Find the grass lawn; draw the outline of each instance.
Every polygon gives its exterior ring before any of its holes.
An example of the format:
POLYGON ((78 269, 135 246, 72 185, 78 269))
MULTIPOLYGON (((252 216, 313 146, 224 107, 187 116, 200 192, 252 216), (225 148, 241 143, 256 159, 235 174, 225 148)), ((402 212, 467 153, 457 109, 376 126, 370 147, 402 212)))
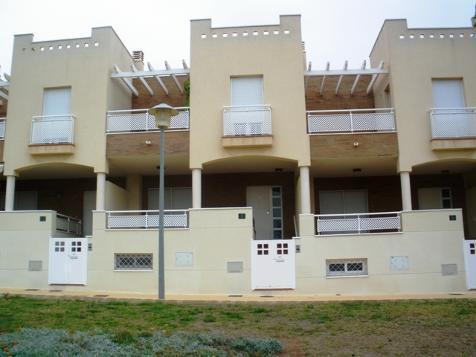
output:
POLYGON ((476 299, 420 300, 407 301, 307 303, 174 303, 122 301, 100 301, 7 296, 0 299, 0 334, 14 331, 23 328, 45 327, 73 331, 89 331, 97 329, 112 334, 119 343, 133 343, 139 336, 150 336, 158 330, 168 334, 182 331, 211 333, 234 337, 274 338, 284 343, 284 355, 389 355, 476 356, 476 299))

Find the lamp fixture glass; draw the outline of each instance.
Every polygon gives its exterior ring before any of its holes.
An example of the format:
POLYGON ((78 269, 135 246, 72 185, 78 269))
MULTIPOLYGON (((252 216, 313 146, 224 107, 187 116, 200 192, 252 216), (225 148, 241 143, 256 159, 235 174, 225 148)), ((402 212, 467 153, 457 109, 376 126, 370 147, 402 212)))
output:
POLYGON ((177 110, 173 107, 165 103, 161 103, 148 110, 149 114, 154 116, 156 122, 157 128, 167 128, 170 126, 170 122, 171 118, 172 117, 178 114, 177 110))

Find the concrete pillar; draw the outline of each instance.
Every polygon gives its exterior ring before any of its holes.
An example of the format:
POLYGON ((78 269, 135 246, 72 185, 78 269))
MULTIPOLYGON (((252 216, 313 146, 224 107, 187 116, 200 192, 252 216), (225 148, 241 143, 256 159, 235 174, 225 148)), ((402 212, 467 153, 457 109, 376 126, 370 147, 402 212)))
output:
POLYGON ((201 208, 202 186, 201 180, 201 176, 202 170, 197 168, 193 169, 192 170, 192 194, 193 208, 201 208))
POLYGON ((99 211, 104 211, 105 209, 105 190, 106 174, 104 173, 97 173, 97 178, 96 199, 96 210, 99 211))
POLYGON ((402 209, 405 211, 411 211, 412 209, 412 201, 411 190, 410 177, 410 173, 407 171, 403 171, 401 172, 400 173, 401 185, 402 205, 402 209))
POLYGON ((5 206, 5 211, 13 211, 14 209, 15 186, 15 182, 16 178, 14 175, 8 175, 10 176, 6 176, 6 185, 5 206))
POLYGON ((311 202, 310 189, 310 185, 309 166, 302 166, 298 169, 300 169, 300 209, 302 214, 311 214, 311 202))

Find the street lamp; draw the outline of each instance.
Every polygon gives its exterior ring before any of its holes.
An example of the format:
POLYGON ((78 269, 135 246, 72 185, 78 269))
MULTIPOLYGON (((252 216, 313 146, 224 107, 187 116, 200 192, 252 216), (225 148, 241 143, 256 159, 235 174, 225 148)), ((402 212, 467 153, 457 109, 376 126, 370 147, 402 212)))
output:
POLYGON ((165 281, 164 277, 165 273, 164 255, 164 177, 165 155, 165 129, 170 126, 171 117, 178 114, 177 110, 165 103, 161 103, 148 110, 148 114, 152 115, 155 117, 157 129, 160 129, 160 152, 159 185, 159 230, 158 253, 158 295, 159 299, 165 299, 165 281))

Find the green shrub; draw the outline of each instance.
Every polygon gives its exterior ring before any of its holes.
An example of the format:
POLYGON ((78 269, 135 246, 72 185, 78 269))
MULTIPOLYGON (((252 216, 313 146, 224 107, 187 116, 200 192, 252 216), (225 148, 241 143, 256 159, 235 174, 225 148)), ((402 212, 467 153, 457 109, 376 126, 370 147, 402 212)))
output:
POLYGON ((153 356, 157 355, 174 356, 260 356, 275 356, 282 351, 282 344, 275 340, 265 340, 246 338, 242 337, 235 339, 218 335, 204 334, 178 333, 169 336, 159 332, 152 335, 144 334, 140 337, 136 337, 128 331, 120 331, 112 336, 96 331, 88 333, 82 332, 70 333, 64 330, 57 330, 42 328, 36 329, 22 329, 16 332, 0 335, 0 356, 60 356, 64 357, 71 356, 153 356))

